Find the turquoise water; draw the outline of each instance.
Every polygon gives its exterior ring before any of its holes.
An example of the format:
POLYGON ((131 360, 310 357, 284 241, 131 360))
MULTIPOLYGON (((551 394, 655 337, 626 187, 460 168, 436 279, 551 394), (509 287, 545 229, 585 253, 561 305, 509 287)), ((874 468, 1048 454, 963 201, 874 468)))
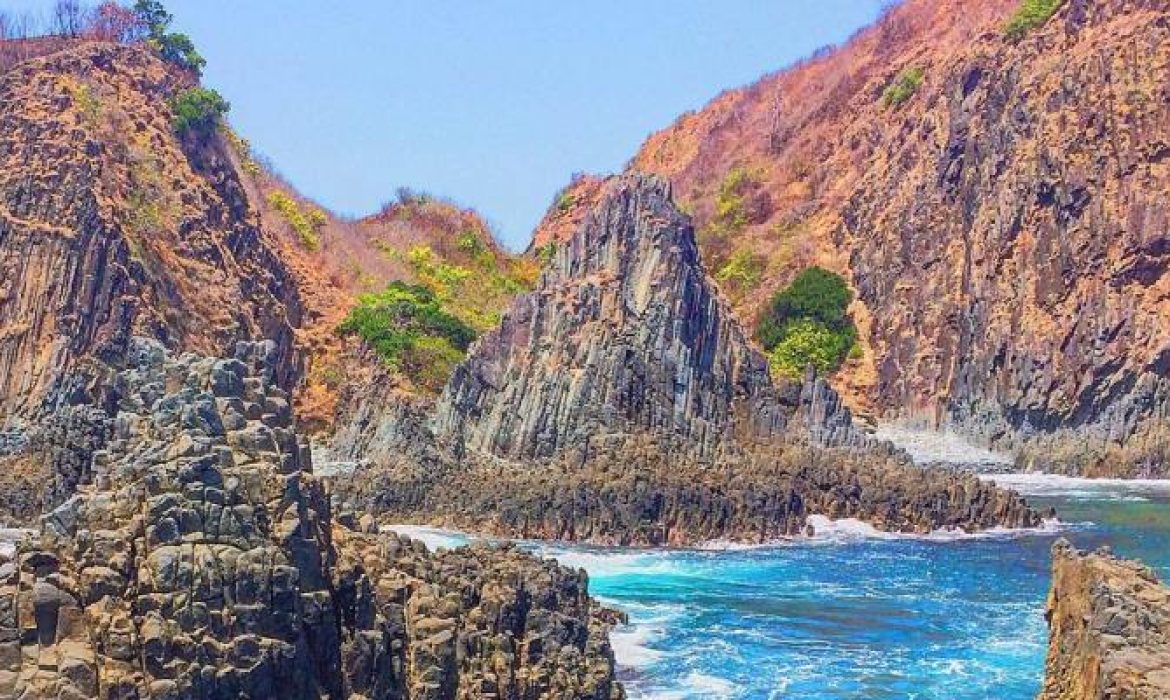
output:
POLYGON ((1124 484, 1029 478, 1016 484, 1040 508, 1056 507, 1062 523, 1032 533, 975 537, 887 538, 848 523, 822 526, 817 539, 769 547, 721 551, 650 551, 531 545, 534 550, 590 571, 592 593, 629 614, 631 625, 616 630, 613 638, 624 681, 634 698, 908 698, 948 700, 1033 698, 1039 687, 1047 641, 1043 612, 1049 581, 1049 547, 1059 535, 1083 549, 1110 544, 1119 555, 1140 558, 1170 576, 1170 484, 1124 484))

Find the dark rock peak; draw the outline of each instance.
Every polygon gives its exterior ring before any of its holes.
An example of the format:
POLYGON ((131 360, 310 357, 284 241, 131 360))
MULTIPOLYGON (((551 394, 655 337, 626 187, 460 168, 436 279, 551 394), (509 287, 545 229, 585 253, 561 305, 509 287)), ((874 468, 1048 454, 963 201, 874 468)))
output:
POLYGON ((467 450, 512 458, 545 458, 605 434, 648 432, 675 437, 681 449, 708 459, 731 447, 731 435, 742 443, 781 436, 801 406, 812 409, 802 414, 818 420, 801 434, 826 444, 860 444, 865 438, 851 429, 848 414, 825 384, 810 376, 807 386, 775 390, 765 358, 756 351, 702 267, 692 224, 672 203, 669 183, 654 176, 632 174, 610 180, 600 202, 570 239, 558 249, 535 291, 518 297, 498 329, 484 336, 456 372, 440 400, 433 423, 436 433, 452 442, 460 452, 467 450))

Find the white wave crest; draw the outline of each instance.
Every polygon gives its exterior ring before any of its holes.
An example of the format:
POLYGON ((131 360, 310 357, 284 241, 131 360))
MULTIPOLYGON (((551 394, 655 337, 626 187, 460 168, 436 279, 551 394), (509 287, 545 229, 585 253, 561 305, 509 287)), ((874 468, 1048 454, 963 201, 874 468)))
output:
POLYGON ((814 534, 805 541, 836 543, 863 540, 914 540, 947 542, 960 540, 1016 537, 1041 534, 1049 534, 1063 530, 1065 525, 1057 519, 1044 520, 1040 526, 1033 528, 1014 528, 996 527, 970 533, 961 529, 940 529, 927 533, 908 533, 883 531, 865 522, 851 518, 834 520, 822 515, 809 515, 806 521, 814 528, 814 534))
POLYGON ((1057 496, 1086 499, 1128 500, 1133 501, 1147 500, 1151 495, 1170 495, 1170 479, 1097 479, 1040 473, 992 473, 978 475, 981 480, 993 482, 999 486, 1016 490, 1023 495, 1038 496, 1057 496))
POLYGON ((411 538, 423 542, 429 549, 433 550, 441 547, 451 549, 465 545, 476 539, 473 535, 457 531, 427 526, 406 524, 395 524, 381 527, 384 531, 388 530, 411 538))
POLYGON ((650 645, 665 635, 664 627, 643 624, 616 626, 610 633, 610 641, 614 652, 615 660, 620 667, 637 670, 645 669, 658 663, 666 656, 665 652, 654 649, 650 645))

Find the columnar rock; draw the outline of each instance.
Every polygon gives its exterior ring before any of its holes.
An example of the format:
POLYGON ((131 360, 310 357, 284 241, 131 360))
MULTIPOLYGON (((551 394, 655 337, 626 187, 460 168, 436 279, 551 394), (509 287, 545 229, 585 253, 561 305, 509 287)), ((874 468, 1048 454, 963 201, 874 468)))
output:
POLYGON ((1170 126, 1170 33, 1164 0, 1064 0, 1051 19, 1015 38, 1004 27, 1023 4, 1017 0, 906 0, 845 43, 743 88, 727 91, 647 140, 630 167, 668 177, 700 226, 725 223, 719 204, 737 206, 737 227, 715 226, 703 241, 705 255, 719 265, 733 254, 766 262, 760 283, 736 297, 736 312, 750 319, 803 268, 816 263, 846 275, 857 292, 856 312, 864 353, 838 376, 837 388, 878 417, 949 427, 1018 455, 1022 467, 1097 475, 1165 475, 1170 463, 1170 246, 1167 236, 1170 126))
MULTIPOLYGON (((79 436, 80 423, 44 430, 89 390, 107 363, 117 364, 133 334, 153 337, 176 349, 227 354, 238 340, 273 338, 278 345, 278 379, 287 390, 299 373, 292 328, 300 319, 302 305, 287 268, 262 231, 220 134, 178 137, 169 101, 192 84, 190 77, 157 57, 148 47, 77 41, 58 41, 47 55, 0 67, 0 434, 23 437, 21 449, 36 454, 53 486, 42 494, 47 509, 67 498, 81 475, 63 452, 40 454, 39 447, 59 445, 62 429, 79 436)), ((15 452, 12 441, 0 438, 0 453, 15 452)))
POLYGON ((380 534, 366 519, 362 533, 346 531, 335 519, 323 484, 312 475, 310 449, 293 429, 288 395, 273 382, 280 355, 275 343, 241 343, 234 358, 218 360, 188 354, 173 360, 157 342, 135 340, 129 345, 128 366, 113 381, 108 440, 92 454, 92 481, 44 518, 38 535, 21 544, 13 560, 0 564, 0 694, 13 697, 192 698, 225 697, 292 697, 449 698, 488 695, 514 699, 546 696, 606 699, 619 696, 603 613, 588 596, 585 575, 513 551, 490 548, 435 554, 404 538, 380 534))
POLYGON ((1090 553, 1076 551, 1066 540, 1060 540, 1053 546, 1053 579, 1047 609, 1050 636, 1043 690, 1040 700, 1096 700, 1102 698, 1124 698, 1132 700, 1156 700, 1170 697, 1170 588, 1160 582, 1152 570, 1142 564, 1117 558, 1106 550, 1090 553))
POLYGON ((357 412, 336 446, 346 457, 373 456, 336 483, 349 499, 391 517, 427 521, 518 537, 538 537, 622 544, 693 544, 713 538, 760 542, 804 533, 809 514, 861 518, 884 529, 909 532, 1036 526, 1040 518, 1018 495, 953 474, 918 470, 887 446, 876 443, 852 426, 850 414, 830 385, 810 371, 803 382, 772 383, 764 357, 754 349, 702 268, 690 221, 672 205, 669 186, 659 178, 631 175, 610 180, 575 235, 560 246, 535 291, 518 297, 498 328, 481 338, 455 372, 426 425, 419 419, 423 407, 404 404, 372 385, 369 393, 391 408, 357 412))
POLYGON ((736 318, 703 271, 691 221, 673 205, 669 184, 658 178, 634 174, 613 179, 575 234, 559 247, 535 290, 516 299, 498 328, 482 337, 451 379, 439 403, 433 423, 436 433, 454 443, 458 451, 482 452, 512 458, 545 458, 608 434, 647 432, 677 438, 679 449, 709 458, 732 442, 812 437, 822 445, 865 444, 865 436, 851 429, 848 414, 827 386, 811 376, 806 386, 775 390, 764 357, 751 346, 736 318))

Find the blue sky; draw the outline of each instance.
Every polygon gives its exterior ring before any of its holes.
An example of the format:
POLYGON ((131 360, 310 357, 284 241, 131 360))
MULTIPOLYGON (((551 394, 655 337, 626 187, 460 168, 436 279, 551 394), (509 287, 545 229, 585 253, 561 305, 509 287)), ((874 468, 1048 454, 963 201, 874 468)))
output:
MULTIPOLYGON (((822 45, 840 42, 876 17, 886 0, 594 0, 587 2, 472 0, 168 0, 177 30, 189 33, 208 61, 204 80, 232 102, 231 121, 300 190, 331 209, 353 216, 373 212, 401 185, 426 190, 480 210, 512 249, 522 249, 555 193, 575 171, 608 172, 620 170, 649 134, 671 123, 680 113, 699 108, 723 89, 742 85, 807 55, 822 45)), ((0 0, 0 8, 48 10, 52 0, 0 0)))

